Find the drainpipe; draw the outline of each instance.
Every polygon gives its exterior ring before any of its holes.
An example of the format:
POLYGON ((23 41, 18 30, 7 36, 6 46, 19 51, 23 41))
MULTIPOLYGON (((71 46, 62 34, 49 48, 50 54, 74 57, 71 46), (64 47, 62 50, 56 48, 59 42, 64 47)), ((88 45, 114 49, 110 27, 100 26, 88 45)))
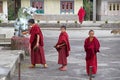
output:
POLYGON ((96 23, 96 0, 93 0, 93 23, 96 23))

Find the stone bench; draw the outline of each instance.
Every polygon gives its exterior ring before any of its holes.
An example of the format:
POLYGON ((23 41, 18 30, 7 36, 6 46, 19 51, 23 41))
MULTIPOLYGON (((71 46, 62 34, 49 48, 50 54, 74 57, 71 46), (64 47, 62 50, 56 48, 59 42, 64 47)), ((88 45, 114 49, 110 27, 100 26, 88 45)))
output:
POLYGON ((19 56, 24 56, 24 51, 20 50, 1 50, 0 53, 0 80, 11 80, 12 75, 14 75, 15 70, 18 65, 18 62, 21 61, 21 57, 19 56))

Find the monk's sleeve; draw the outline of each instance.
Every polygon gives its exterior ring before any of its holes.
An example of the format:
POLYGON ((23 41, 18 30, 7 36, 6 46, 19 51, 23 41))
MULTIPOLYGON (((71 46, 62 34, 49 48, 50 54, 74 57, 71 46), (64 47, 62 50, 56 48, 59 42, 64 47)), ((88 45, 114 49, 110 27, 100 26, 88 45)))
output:
POLYGON ((34 41, 35 37, 35 32, 34 28, 31 28, 30 35, 31 33, 30 40, 31 45, 34 41))
POLYGON ((62 40, 61 44, 63 44, 67 45, 67 40, 65 34, 63 37, 62 35, 62 40))
POLYGON ((80 9, 78 12, 78 17, 80 13, 80 9))
POLYGON ((95 45, 95 51, 96 53, 101 51, 99 50, 100 48, 100 43, 98 39, 97 38, 95 39, 95 43, 96 47, 95 45))
POLYGON ((39 27, 35 27, 34 30, 34 34, 36 35, 40 33, 39 27))
POLYGON ((38 35, 39 35, 40 39, 39 40, 40 45, 43 46, 44 46, 43 37, 43 36, 42 32, 39 27, 36 27, 35 32, 36 30, 35 34, 38 35))
POLYGON ((65 47, 66 45, 66 50, 67 50, 66 54, 67 58, 69 55, 70 47, 68 35, 64 35, 63 37, 62 35, 62 42, 64 45, 65 47))
POLYGON ((84 49, 87 53, 87 38, 84 43, 84 49))

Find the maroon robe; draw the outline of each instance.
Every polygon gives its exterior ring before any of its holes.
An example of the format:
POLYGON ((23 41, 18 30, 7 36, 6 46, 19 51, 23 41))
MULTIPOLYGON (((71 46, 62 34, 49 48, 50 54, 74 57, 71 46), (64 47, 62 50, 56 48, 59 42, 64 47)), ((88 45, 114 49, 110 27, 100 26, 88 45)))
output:
POLYGON ((44 54, 44 50, 43 45, 44 47, 43 39, 43 35, 38 25, 36 24, 34 25, 33 25, 30 31, 30 37, 31 51, 31 62, 33 65, 38 64, 46 64, 45 55, 44 54), (34 50, 34 48, 37 42, 37 36, 38 34, 40 39, 39 40, 39 46, 37 50, 34 50))
POLYGON ((67 58, 69 55, 70 49, 69 38, 67 33, 65 32, 64 32, 60 34, 58 41, 56 45, 57 47, 57 45, 66 44, 57 49, 58 53, 59 53, 58 56, 58 64, 67 65, 67 58))
POLYGON ((89 74, 89 67, 92 66, 92 74, 96 74, 97 70, 97 57, 96 53, 99 52, 100 44, 96 37, 95 36, 91 42, 89 36, 85 41, 84 46, 86 53, 86 69, 88 76, 89 74))
POLYGON ((85 10, 81 7, 78 13, 79 21, 82 25, 83 20, 84 22, 85 10))

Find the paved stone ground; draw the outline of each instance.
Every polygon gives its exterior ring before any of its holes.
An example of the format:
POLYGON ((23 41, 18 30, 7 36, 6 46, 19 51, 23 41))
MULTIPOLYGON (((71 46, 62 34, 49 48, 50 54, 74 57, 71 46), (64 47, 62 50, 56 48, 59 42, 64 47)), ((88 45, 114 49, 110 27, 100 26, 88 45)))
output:
MULTIPOLYGON (((85 54, 83 46, 84 40, 87 35, 88 30, 80 30, 82 31, 76 30, 69 30, 68 32, 70 37, 71 49, 71 53, 69 58, 68 59, 68 71, 62 72, 58 70, 59 65, 57 63, 57 53, 55 49, 53 48, 54 44, 58 41, 57 40, 59 33, 59 31, 57 30, 43 30, 43 31, 45 38, 45 49, 46 57, 49 68, 47 69, 42 69, 38 64, 38 67, 34 69, 29 69, 28 66, 30 64, 30 60, 29 57, 26 57, 26 58, 22 63, 21 69, 22 68, 21 72, 22 72, 21 76, 21 80, 89 80, 89 78, 86 74, 85 65, 85 54)), ((98 53, 98 73, 94 79, 92 80, 120 80, 120 36, 115 36, 110 34, 110 30, 96 30, 96 36, 98 36, 101 43, 101 51, 102 52, 98 53)), ((18 78, 17 74, 17 70, 16 70, 15 74, 12 79, 13 80, 17 80, 18 78)))

